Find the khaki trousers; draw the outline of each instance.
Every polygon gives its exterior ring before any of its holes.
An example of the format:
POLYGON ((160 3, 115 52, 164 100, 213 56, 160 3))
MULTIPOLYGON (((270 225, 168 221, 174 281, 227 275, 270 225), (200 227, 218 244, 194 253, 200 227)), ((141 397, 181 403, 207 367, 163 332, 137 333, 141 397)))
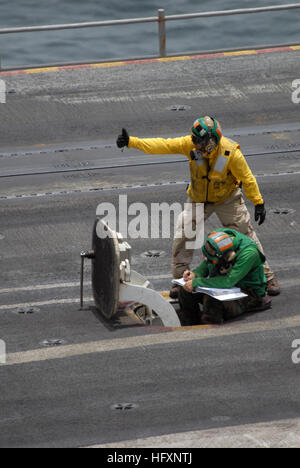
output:
MULTIPOLYGON (((243 198, 241 189, 237 188, 225 202, 219 205, 208 204, 204 204, 204 218, 200 221, 203 223, 215 212, 223 227, 236 230, 248 236, 255 242, 262 253, 264 253, 262 246, 255 232, 251 223, 250 215, 243 198)), ((195 217, 196 203, 189 198, 187 199, 187 208, 178 217, 175 236, 173 244, 172 261, 172 270, 174 278, 181 278, 185 270, 190 268, 194 252, 194 249, 186 248, 186 241, 190 242, 194 239, 189 238, 187 239, 185 233, 186 229, 182 228, 188 217, 194 231, 200 227, 196 225, 195 217), (188 216, 192 211, 192 215, 188 216), (191 209, 189 205, 191 203, 191 209)), ((265 274, 268 281, 274 278, 274 274, 271 270, 267 262, 265 262, 264 267, 265 274)))

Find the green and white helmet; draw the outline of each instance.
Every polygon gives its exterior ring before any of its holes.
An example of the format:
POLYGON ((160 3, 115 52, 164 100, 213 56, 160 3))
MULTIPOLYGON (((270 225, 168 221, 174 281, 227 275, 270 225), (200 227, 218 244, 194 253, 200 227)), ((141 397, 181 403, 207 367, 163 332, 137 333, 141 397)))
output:
POLYGON ((222 130, 220 125, 218 121, 210 116, 205 116, 198 119, 194 122, 191 130, 193 143, 201 146, 201 150, 209 154, 213 151, 219 143, 222 136, 222 130))
POLYGON ((205 259, 212 263, 217 264, 221 257, 222 257, 227 253, 234 250, 236 246, 235 238, 226 233, 222 231, 216 231, 209 234, 205 240, 202 250, 205 259))

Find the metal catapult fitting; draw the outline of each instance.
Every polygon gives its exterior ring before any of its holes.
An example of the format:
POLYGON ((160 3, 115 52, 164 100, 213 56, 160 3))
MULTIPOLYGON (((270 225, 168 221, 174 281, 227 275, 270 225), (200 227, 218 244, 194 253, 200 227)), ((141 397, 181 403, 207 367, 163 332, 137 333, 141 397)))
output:
POLYGON ((110 229, 104 221, 100 219, 96 219, 93 230, 92 246, 92 250, 81 253, 80 303, 83 308, 83 290, 84 262, 86 258, 92 261, 92 285, 93 295, 96 307, 106 319, 110 319, 117 314, 120 302, 132 302, 146 306, 148 310, 148 319, 147 323, 151 323, 152 311, 159 317, 164 326, 173 327, 180 327, 181 325, 178 317, 173 306, 156 291, 150 288, 150 282, 140 274, 131 269, 131 247, 123 238, 121 234, 110 229))

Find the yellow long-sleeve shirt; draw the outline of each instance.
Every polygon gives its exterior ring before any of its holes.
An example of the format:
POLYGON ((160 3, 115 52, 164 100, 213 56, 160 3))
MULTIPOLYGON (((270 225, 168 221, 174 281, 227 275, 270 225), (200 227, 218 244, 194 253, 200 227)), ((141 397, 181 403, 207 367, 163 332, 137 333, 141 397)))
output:
POLYGON ((142 139, 135 137, 130 137, 128 147, 138 149, 149 154, 185 154, 189 160, 191 178, 191 182, 187 192, 193 201, 200 203, 208 202, 215 204, 222 204, 242 182, 246 197, 255 205, 260 204, 264 202, 256 180, 241 151, 239 144, 224 137, 221 138, 220 142, 215 151, 210 154, 209 157, 205 157, 197 151, 190 135, 182 137, 165 139, 163 138, 156 138, 142 139), (192 156, 190 152, 194 152, 192 156))

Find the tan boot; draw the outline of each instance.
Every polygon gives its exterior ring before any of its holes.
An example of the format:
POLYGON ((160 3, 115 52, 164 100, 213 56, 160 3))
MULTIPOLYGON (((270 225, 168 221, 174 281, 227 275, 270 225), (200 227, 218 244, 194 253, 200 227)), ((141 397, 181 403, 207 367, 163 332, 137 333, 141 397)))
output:
POLYGON ((247 312, 257 312, 267 310, 271 308, 272 307, 272 303, 271 299, 267 294, 266 296, 254 298, 250 298, 250 299, 247 303, 247 312))
POLYGON ((280 294, 280 287, 279 283, 276 278, 275 276, 274 278, 273 278, 267 282, 267 293, 272 296, 275 296, 280 294))

